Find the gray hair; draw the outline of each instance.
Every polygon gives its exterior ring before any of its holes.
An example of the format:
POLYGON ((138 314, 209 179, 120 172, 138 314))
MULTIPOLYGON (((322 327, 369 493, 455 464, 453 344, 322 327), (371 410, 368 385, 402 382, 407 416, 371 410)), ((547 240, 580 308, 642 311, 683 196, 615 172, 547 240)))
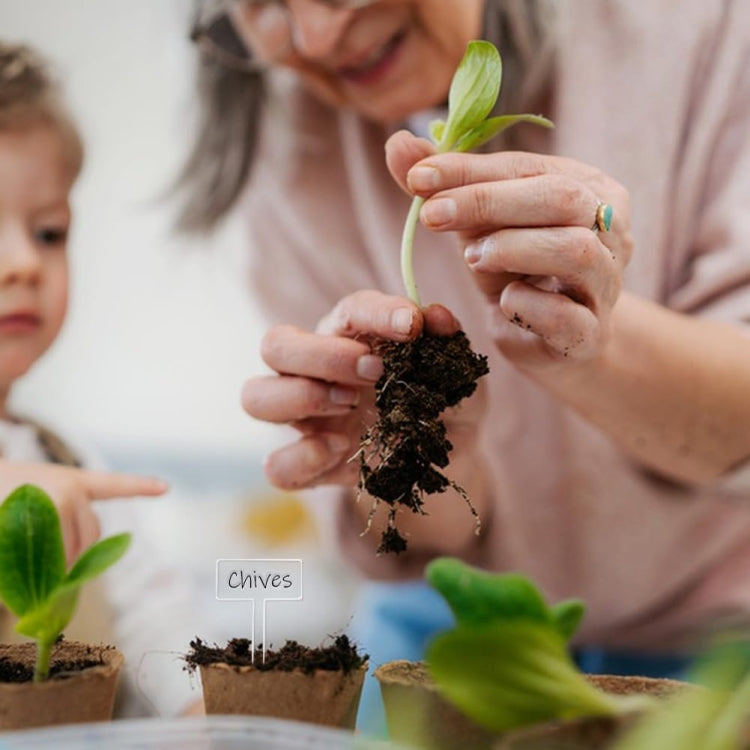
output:
POLYGON ((20 131, 35 125, 46 125, 55 129, 62 139, 69 168, 73 177, 77 176, 83 164, 83 146, 79 131, 64 101, 61 85, 54 75, 48 61, 32 48, 25 45, 0 42, 0 131, 20 131))
MULTIPOLYGON (((249 178, 257 144, 260 118, 265 92, 263 74, 259 72, 244 72, 232 69, 206 54, 201 54, 197 74, 200 113, 197 131, 189 155, 177 180, 176 187, 182 198, 177 224, 179 230, 187 232, 205 232, 215 228, 236 202, 249 178)), ((531 110, 541 99, 549 84, 552 57, 551 0, 486 0, 484 15, 484 36, 501 50, 503 58, 503 93, 497 107, 498 113, 531 110)), ((205 14, 205 4, 215 0, 201 0, 197 14, 205 14)), ((506 142, 512 146, 512 129, 506 142)))

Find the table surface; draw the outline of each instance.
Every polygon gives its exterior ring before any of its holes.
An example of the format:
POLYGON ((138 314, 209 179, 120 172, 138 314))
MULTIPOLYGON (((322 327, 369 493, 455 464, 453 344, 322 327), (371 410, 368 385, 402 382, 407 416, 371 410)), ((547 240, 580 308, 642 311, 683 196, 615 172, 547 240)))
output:
POLYGON ((0 734, 0 750, 81 750, 106 748, 106 750, 400 750, 396 744, 369 739, 351 732, 272 718, 235 716, 210 716, 166 720, 156 719, 119 720, 107 723, 68 725, 0 734))

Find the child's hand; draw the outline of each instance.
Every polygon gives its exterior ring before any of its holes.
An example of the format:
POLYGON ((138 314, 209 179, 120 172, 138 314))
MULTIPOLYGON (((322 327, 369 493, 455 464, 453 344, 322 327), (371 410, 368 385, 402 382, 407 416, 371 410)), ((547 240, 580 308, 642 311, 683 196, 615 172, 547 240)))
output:
POLYGON ((59 511, 68 565, 77 558, 81 552, 98 539, 100 534, 99 521, 91 506, 91 501, 138 496, 155 496, 163 494, 168 488, 166 483, 158 479, 127 474, 87 470, 42 463, 0 461, 0 496, 4 498, 18 486, 28 483, 38 485, 49 494, 59 511))

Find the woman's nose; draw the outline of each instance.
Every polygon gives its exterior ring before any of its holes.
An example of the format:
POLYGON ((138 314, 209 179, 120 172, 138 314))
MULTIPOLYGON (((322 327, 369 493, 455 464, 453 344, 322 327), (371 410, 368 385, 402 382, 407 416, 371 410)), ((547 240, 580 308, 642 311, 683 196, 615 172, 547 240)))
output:
POLYGON ((351 9, 343 8, 334 8, 313 0, 288 0, 287 9, 294 48, 301 56, 311 59, 322 59, 333 52, 337 46, 351 14, 351 9))
POLYGON ((0 285, 7 285, 15 283, 35 284, 39 279, 41 272, 41 262, 40 255, 33 236, 27 231, 18 229, 0 233, 0 285))

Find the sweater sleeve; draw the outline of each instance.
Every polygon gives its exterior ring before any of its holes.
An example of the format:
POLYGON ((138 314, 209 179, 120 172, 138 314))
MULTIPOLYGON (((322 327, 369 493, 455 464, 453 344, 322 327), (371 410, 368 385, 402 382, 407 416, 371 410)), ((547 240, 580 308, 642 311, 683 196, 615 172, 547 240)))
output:
POLYGON ((707 47, 703 63, 696 71, 696 84, 691 105, 679 178, 681 195, 680 230, 684 233, 687 256, 684 273, 677 278, 667 304, 681 312, 695 314, 742 325, 750 331, 750 5, 742 2, 728 2, 718 30, 707 47))

